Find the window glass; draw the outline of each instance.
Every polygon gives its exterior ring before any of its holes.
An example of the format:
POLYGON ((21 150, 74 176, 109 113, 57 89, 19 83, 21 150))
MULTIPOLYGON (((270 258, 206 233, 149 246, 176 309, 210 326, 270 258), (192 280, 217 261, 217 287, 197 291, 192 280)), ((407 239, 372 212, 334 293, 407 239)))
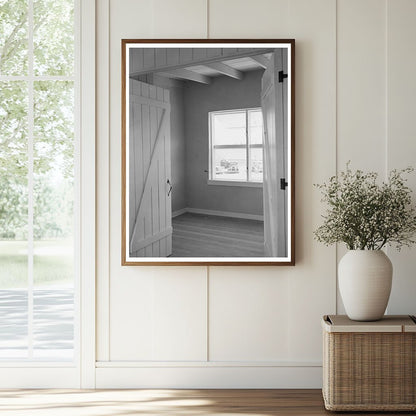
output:
POLYGON ((72 75, 74 72, 74 2, 66 0, 34 0, 33 4, 34 22, 34 70, 36 75, 72 75))
POLYGON ((17 76, 27 75, 28 67, 28 0, 0 0, 0 75, 17 76))
POLYGON ((247 162, 246 161, 246 149, 232 148, 230 149, 214 149, 214 167, 215 169, 213 177, 215 180, 236 181, 245 181, 246 179, 247 162))
POLYGON ((249 152, 250 158, 249 156, 250 161, 249 178, 250 181, 257 182, 262 182, 263 180, 263 149, 261 148, 250 148, 249 152))
POLYGON ((249 139, 249 145, 258 144, 262 145, 263 141, 263 125, 262 114, 261 110, 248 110, 248 117, 249 139))
POLYGON ((214 140, 213 145, 245 145, 246 141, 246 116, 245 112, 235 112, 231 113, 215 114, 213 126, 214 132, 214 140))
POLYGON ((28 95, 27 83, 23 81, 0 81, 0 272, 0 358, 9 357, 16 359, 22 359, 27 357, 28 328, 28 294, 27 290, 28 266, 28 179, 27 132, 28 95))
POLYGON ((74 256, 74 215, 75 177, 74 173, 75 117, 75 98, 74 53, 75 47, 74 0, 0 0, 0 295, 0 359, 35 359, 65 361, 73 359, 74 341, 74 283, 75 279, 74 256))

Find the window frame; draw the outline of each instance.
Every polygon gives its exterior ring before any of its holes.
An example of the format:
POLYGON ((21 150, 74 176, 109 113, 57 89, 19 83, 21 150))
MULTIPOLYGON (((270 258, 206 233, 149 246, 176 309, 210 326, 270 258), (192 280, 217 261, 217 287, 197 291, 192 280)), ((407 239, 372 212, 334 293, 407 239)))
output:
MULTIPOLYGON (((79 361, 79 281, 80 275, 79 271, 80 257, 79 249, 80 245, 80 232, 79 228, 80 220, 80 137, 81 104, 80 99, 80 10, 80 0, 73 0, 74 8, 74 57, 72 75, 52 75, 36 74, 34 65, 35 61, 34 50, 34 0, 27 0, 27 70, 25 75, 0 75, 0 81, 9 82, 25 82, 27 89, 27 162, 28 166, 27 175, 28 208, 27 221, 27 282, 28 306, 27 357, 15 359, 10 357, 10 361, 14 361, 26 363, 46 362, 50 365, 68 367, 76 366, 79 361), (35 127, 34 121, 35 87, 36 83, 45 81, 56 82, 72 82, 74 91, 74 152, 73 156, 74 164, 74 185, 73 192, 74 202, 73 251, 74 315, 74 345, 72 359, 68 360, 50 359, 34 359, 34 295, 35 289, 34 274, 34 228, 35 220, 34 215, 35 195, 34 186, 35 178, 34 165, 35 127)), ((0 364, 7 361, 3 359, 0 364)))
POLYGON ((226 186, 249 187, 254 187, 263 188, 263 181, 254 181, 249 179, 250 171, 250 148, 257 148, 264 149, 264 140, 261 145, 259 144, 250 145, 249 125, 248 127, 249 119, 249 111, 262 111, 261 107, 249 107, 245 108, 233 109, 210 111, 208 114, 208 133, 209 137, 208 160, 208 178, 207 185, 226 186), (212 126, 214 115, 236 113, 245 111, 245 122, 246 126, 245 130, 246 134, 246 141, 245 145, 214 145, 213 142, 213 126, 212 126), (246 159, 247 163, 246 174, 246 180, 222 180, 214 178, 214 159, 213 155, 214 151, 214 147, 219 148, 238 148, 246 150, 246 159))
MULTIPOLYGON (((0 362, 0 388, 95 388, 95 371, 96 339, 90 335, 95 333, 96 322, 95 301, 96 292, 95 273, 96 268, 95 259, 96 247, 95 206, 96 179, 95 138, 96 129, 95 122, 96 108, 95 91, 96 65, 95 61, 96 41, 96 0, 74 0, 74 93, 75 140, 74 147, 74 225, 75 229, 74 234, 74 298, 75 306, 74 333, 74 353, 72 362, 56 361, 5 360, 0 362)), ((59 76, 34 76, 29 71, 27 75, 1 75, 0 81, 23 81, 30 82, 29 77, 34 77, 33 81, 59 80, 59 76)), ((32 7, 32 12, 29 11, 28 19, 33 19, 33 0, 29 0, 27 5, 32 7)), ((27 110, 33 111, 33 98, 27 110)), ((27 49, 33 48, 33 42, 27 49)))

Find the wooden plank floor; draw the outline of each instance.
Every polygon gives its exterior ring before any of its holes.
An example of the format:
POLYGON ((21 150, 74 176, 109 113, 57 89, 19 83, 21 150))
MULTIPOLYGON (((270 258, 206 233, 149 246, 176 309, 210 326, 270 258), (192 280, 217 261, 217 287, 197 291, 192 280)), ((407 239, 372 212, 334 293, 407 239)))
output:
POLYGON ((206 215, 186 213, 172 219, 173 232, 172 247, 173 252, 171 257, 264 257, 264 239, 263 222, 261 221, 206 215))
MULTIPOLYGON (((324 409, 321 392, 317 389, 313 390, 145 390, 0 390, 0 416, 110 416, 133 415, 186 415, 213 416, 228 415, 273 416, 344 415, 352 416, 364 413, 357 413, 329 412, 324 409)), ((398 413, 379 413, 371 412, 371 416, 381 415, 386 416, 393 415, 398 413)), ((415 414, 409 411, 401 414, 415 414)))

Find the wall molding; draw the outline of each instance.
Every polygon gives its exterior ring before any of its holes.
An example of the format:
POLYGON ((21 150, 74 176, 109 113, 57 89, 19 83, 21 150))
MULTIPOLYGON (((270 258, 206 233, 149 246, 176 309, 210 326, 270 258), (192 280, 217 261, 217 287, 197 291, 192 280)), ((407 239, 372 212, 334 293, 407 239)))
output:
POLYGON ((196 367, 200 368, 213 367, 231 368, 250 367, 254 367, 258 368, 265 367, 323 367, 321 362, 278 361, 280 362, 273 361, 271 362, 243 361, 167 361, 96 361, 96 368, 150 368, 161 367, 170 368, 174 367, 179 368, 196 367))
POLYGON ((322 388, 322 368, 318 366, 264 366, 260 367, 244 366, 234 366, 225 367, 208 366, 201 367, 110 367, 105 368, 101 367, 96 369, 96 388, 187 388, 191 389, 200 388, 220 388, 224 389, 231 388, 260 388, 264 389, 271 388, 322 388))

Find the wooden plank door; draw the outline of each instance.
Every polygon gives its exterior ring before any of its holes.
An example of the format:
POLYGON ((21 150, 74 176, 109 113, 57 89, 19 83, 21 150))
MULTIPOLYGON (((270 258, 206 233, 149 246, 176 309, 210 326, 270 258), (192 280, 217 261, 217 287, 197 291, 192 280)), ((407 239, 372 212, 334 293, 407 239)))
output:
POLYGON ((288 108, 287 83, 289 78, 284 78, 282 82, 279 81, 279 72, 287 73, 287 49, 277 49, 272 55, 262 79, 262 106, 264 129, 264 176, 263 180, 264 222, 265 255, 269 257, 286 257, 288 251, 287 230, 288 206, 287 187, 282 186, 281 180, 288 182, 287 114, 288 108))
POLYGON ((130 257, 168 257, 172 252, 171 174, 170 139, 170 114, 169 91, 158 87, 130 79, 129 158, 129 213, 130 257))

